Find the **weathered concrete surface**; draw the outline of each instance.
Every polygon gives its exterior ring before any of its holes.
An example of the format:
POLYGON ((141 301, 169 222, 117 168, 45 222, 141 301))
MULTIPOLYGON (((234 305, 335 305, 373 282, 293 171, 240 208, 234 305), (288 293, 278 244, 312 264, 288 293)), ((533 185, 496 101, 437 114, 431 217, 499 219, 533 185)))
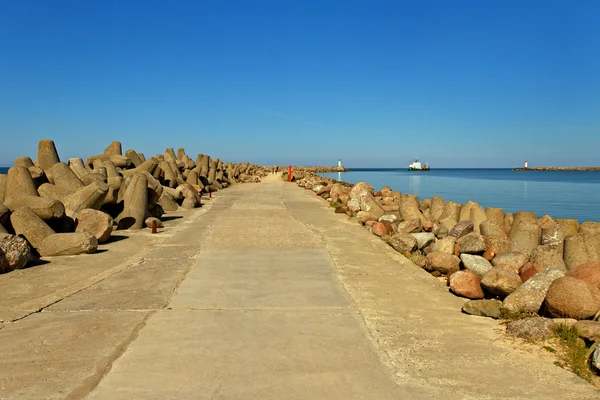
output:
POLYGON ((108 251, 95 255, 55 258, 48 264, 0 276, 0 314, 5 322, 0 329, 1 398, 178 399, 349 399, 510 398, 533 399, 561 398, 594 399, 599 395, 591 386, 546 360, 519 350, 500 333, 501 326, 496 321, 460 314, 463 301, 450 294, 443 285, 362 228, 335 213, 313 193, 282 182, 241 185, 216 194, 211 202, 199 211, 181 213, 187 218, 168 221, 163 233, 126 232, 128 239, 100 246, 108 251))

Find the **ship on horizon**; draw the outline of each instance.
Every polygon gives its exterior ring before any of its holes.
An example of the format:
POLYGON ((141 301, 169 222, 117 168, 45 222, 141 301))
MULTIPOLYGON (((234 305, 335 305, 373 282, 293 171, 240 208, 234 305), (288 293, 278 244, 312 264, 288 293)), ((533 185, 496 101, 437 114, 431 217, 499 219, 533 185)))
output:
POLYGON ((427 163, 423 164, 417 159, 415 159, 415 161, 408 166, 408 170, 411 171, 429 171, 430 169, 429 165, 427 163))

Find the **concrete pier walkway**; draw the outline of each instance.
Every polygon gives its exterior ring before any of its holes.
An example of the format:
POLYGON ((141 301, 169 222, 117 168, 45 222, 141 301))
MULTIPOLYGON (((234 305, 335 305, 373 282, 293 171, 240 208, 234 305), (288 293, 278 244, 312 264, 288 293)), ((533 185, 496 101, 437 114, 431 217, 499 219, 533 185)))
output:
POLYGON ((37 266, 0 280, 0 290, 17 285, 30 294, 26 300, 6 300, 0 310, 4 322, 0 331, 0 399, 81 398, 96 399, 488 399, 504 398, 517 399, 594 399, 600 396, 591 386, 539 355, 536 349, 507 341, 497 321, 460 314, 461 300, 449 294, 443 285, 343 215, 337 215, 313 193, 271 178, 264 183, 239 185, 218 193, 207 208, 175 222, 174 228, 159 235, 138 234, 111 245, 105 253, 79 258, 53 261, 42 278, 36 277, 37 266), (86 276, 86 261, 103 258, 104 267, 92 263, 86 276), (76 281, 61 273, 70 271, 81 274, 76 281))

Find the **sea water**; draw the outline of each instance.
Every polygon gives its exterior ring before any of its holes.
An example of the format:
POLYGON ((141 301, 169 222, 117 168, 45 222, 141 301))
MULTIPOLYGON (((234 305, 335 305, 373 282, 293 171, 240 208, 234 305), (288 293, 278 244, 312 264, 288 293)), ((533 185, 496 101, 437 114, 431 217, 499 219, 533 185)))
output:
POLYGON ((462 203, 472 200, 485 207, 494 207, 503 208, 505 212, 532 211, 539 217, 547 214, 554 218, 574 218, 580 221, 600 221, 600 171, 514 171, 510 169, 433 169, 429 171, 411 171, 400 169, 354 168, 350 172, 336 173, 324 173, 320 175, 354 184, 360 181, 368 182, 378 191, 384 186, 389 186, 395 191, 417 195, 421 199, 442 196, 444 200, 462 203))

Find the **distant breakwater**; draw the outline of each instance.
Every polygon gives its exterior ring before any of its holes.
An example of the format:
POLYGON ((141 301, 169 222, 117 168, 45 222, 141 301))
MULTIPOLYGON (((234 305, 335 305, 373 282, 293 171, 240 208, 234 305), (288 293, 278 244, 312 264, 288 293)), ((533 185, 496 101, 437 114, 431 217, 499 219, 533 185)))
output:
MULTIPOLYGON (((293 166, 294 171, 308 172, 313 173, 318 173, 339 172, 350 172, 350 170, 344 167, 332 166, 293 166)), ((280 166, 279 168, 284 171, 287 171, 288 166, 280 166)))
POLYGON ((590 167, 557 167, 544 166, 540 167, 526 167, 528 168, 522 167, 512 169, 515 171, 600 171, 600 166, 590 167))

